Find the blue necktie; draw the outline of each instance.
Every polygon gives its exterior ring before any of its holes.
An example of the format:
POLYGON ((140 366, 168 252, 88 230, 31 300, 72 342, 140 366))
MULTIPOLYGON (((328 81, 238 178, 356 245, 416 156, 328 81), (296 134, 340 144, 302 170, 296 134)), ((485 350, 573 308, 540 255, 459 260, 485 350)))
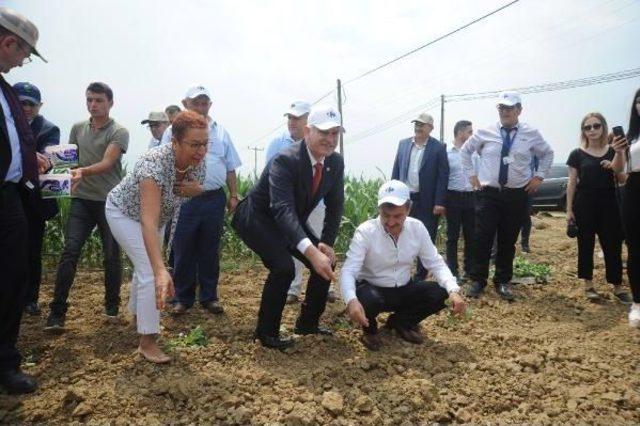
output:
POLYGON ((506 185, 508 176, 508 164, 505 164, 504 160, 509 154, 510 149, 512 145, 513 140, 511 137, 511 131, 514 129, 508 129, 503 127, 501 129, 501 133, 503 137, 503 143, 501 153, 500 166, 498 182, 502 186, 506 185))

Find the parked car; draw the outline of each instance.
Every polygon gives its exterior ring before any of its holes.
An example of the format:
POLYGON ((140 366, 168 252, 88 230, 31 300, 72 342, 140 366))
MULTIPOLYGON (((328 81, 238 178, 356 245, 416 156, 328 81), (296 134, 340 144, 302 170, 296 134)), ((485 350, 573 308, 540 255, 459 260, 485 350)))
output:
POLYGON ((541 184, 533 198, 533 206, 535 210, 559 210, 566 211, 566 196, 568 180, 568 167, 564 164, 553 164, 547 176, 541 184))

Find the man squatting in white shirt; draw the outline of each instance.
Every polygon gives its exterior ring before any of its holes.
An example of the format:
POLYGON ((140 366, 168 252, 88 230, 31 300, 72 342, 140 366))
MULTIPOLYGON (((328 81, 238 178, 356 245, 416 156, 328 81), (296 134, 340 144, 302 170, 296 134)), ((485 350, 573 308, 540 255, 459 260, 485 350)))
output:
POLYGON ((411 205, 409 188, 402 181, 390 180, 379 189, 378 198, 379 216, 359 225, 351 242, 341 274, 341 288, 343 300, 347 305, 347 312, 352 321, 363 328, 362 342, 370 350, 379 350, 382 342, 378 334, 376 317, 382 312, 392 312, 384 326, 396 331, 401 338, 412 343, 419 344, 424 341, 418 325, 421 321, 445 308, 445 300, 450 299, 455 314, 465 313, 466 305, 455 278, 434 245, 424 224, 415 218, 408 217, 411 205), (411 269, 417 257, 433 275, 438 282, 412 281, 411 269))

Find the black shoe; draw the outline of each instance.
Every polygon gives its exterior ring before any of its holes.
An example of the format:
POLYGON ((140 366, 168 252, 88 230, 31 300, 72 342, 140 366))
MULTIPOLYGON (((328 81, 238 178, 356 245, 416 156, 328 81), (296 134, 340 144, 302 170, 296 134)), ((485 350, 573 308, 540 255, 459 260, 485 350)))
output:
POLYGON ((7 393, 12 394, 24 394, 34 392, 37 387, 37 381, 32 376, 25 374, 18 368, 0 372, 0 387, 4 388, 7 393))
POLYGON ((294 333, 300 335, 306 335, 315 334, 329 336, 333 335, 333 331, 325 327, 319 326, 311 328, 302 327, 296 326, 294 330, 294 333))
POLYGON ((111 306, 105 308, 105 315, 110 318, 113 319, 117 318, 119 311, 119 306, 111 306))
POLYGON ((257 334, 253 338, 260 341, 261 345, 268 348, 283 350, 294 346, 294 341, 291 339, 282 339, 279 337, 269 336, 257 334))
POLYGON ((618 291, 614 290, 614 295, 616 299, 620 302, 624 304, 630 305, 634 302, 630 296, 627 292, 623 291, 618 291))
POLYGON ((218 315, 223 313, 224 309, 222 305, 221 305, 219 301, 210 301, 203 304, 202 305, 203 309, 204 309, 213 314, 218 315))
POLYGON ((530 247, 528 243, 526 244, 523 243, 521 246, 521 248, 522 252, 529 253, 531 253, 530 247))
POLYGON ((64 330, 65 320, 65 314, 59 315, 55 314, 52 312, 49 316, 46 323, 45 330, 55 332, 60 332, 64 330))
POLYGON ((500 284, 495 284, 495 290, 498 295, 504 300, 509 301, 514 301, 515 297, 511 291, 511 284, 509 283, 502 283, 500 284))
POLYGON ((478 298, 484 293, 484 289, 486 285, 485 283, 482 283, 478 281, 474 281, 467 287, 466 291, 466 295, 471 298, 478 298))
POLYGON ((31 302, 26 305, 24 311, 28 314, 32 316, 36 316, 41 314, 41 310, 37 302, 31 302))

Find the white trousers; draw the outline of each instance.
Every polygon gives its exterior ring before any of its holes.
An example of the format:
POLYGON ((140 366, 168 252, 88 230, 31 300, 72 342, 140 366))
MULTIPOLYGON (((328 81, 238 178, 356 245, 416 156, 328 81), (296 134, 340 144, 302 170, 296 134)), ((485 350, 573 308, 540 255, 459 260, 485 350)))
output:
MULTIPOLYGON (((326 206, 321 200, 311 213, 308 219, 307 224, 316 237, 320 239, 324 224, 326 206)), ((303 263, 293 256, 295 271, 295 275, 288 291, 289 296, 290 295, 300 296, 301 291, 302 275, 303 270, 305 267, 303 263)))
MULTIPOLYGON (((137 332, 144 335, 159 333, 160 313, 156 306, 155 281, 153 272, 144 243, 140 222, 134 220, 124 215, 120 209, 114 205, 107 198, 105 209, 107 221, 114 237, 130 259, 134 267, 130 288, 129 311, 137 317, 137 332)), ((162 240, 162 233, 159 229, 158 234, 160 243, 162 240)))

